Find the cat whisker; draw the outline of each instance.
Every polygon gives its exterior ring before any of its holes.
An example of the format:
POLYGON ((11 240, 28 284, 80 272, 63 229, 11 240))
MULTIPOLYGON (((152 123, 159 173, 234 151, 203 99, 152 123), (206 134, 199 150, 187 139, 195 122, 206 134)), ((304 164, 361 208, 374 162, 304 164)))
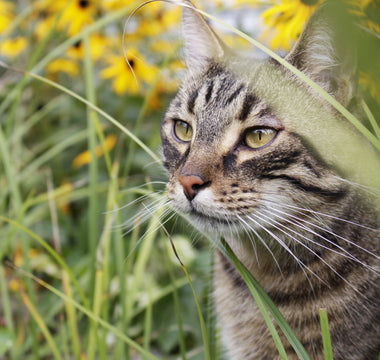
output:
MULTIPOLYGON (((163 226, 174 217, 178 215, 177 214, 172 212, 170 216, 167 215, 172 211, 170 209, 166 208, 163 213, 158 216, 155 215, 157 214, 153 212, 152 213, 150 209, 146 208, 146 209, 150 214, 150 218, 154 218, 153 217, 157 219, 158 224, 155 224, 155 226, 149 226, 148 228, 141 237, 137 240, 135 245, 128 255, 127 254, 127 258, 132 254, 133 254, 136 249, 143 240, 150 235, 154 233, 163 226)), ((125 236, 125 234, 122 235, 125 236)))
POLYGON ((270 235, 273 239, 277 241, 279 245, 281 245, 283 249, 285 249, 295 260, 300 267, 300 268, 303 272, 308 280, 312 288, 312 284, 305 270, 306 269, 309 271, 322 282, 325 282, 316 274, 305 264, 294 254, 286 243, 279 237, 259 222, 262 221, 270 224, 269 222, 264 220, 259 216, 256 214, 250 214, 252 215, 246 217, 254 223, 261 228, 270 235), (255 220, 252 216, 254 216, 260 220, 260 221, 255 220))
MULTIPOLYGON (((286 215, 286 217, 290 217, 297 220, 312 226, 316 228, 332 235, 336 238, 338 238, 353 246, 354 246, 379 260, 380 256, 379 256, 365 248, 350 240, 337 234, 325 227, 322 227, 316 224, 301 218, 289 213, 282 211, 275 207, 268 207, 272 210, 286 215)), ((339 245, 318 233, 306 226, 301 225, 297 222, 291 222, 295 225, 301 227, 317 236, 349 254, 349 252, 339 245)), ((353 257, 357 261, 365 266, 365 264, 359 261, 357 258, 353 257)), ((284 220, 290 221, 289 219, 284 217, 280 217, 284 220)))
POLYGON ((156 159, 158 160, 154 160, 144 165, 143 168, 144 170, 151 166, 155 165, 159 165, 160 167, 162 164, 162 160, 160 159, 156 159))
MULTIPOLYGON (((260 214, 260 218, 257 214, 254 215, 264 222, 266 222, 287 236, 298 244, 300 245, 310 252, 316 257, 331 270, 349 286, 355 291, 358 291, 355 286, 354 286, 337 271, 333 266, 326 261, 317 253, 316 252, 301 241, 281 228, 282 227, 286 227, 286 230, 290 230, 289 228, 282 224, 280 224, 281 227, 274 225, 273 223, 273 219, 269 219, 272 221, 266 221, 265 219, 261 218, 261 216, 268 217, 262 214, 260 214)), ((328 284, 316 274, 307 266, 305 265, 306 269, 310 271, 319 280, 326 285, 329 286, 329 284, 328 284)), ((301 263, 304 265, 302 261, 301 263)))
POLYGON ((282 271, 277 259, 276 258, 273 252, 259 233, 251 226, 250 226, 248 222, 243 219, 240 215, 237 215, 238 218, 245 227, 244 229, 245 231, 248 235, 254 247, 257 261, 259 262, 257 255, 257 250, 256 248, 254 239, 252 237, 251 233, 253 233, 261 243, 271 255, 275 263, 281 274, 282 274, 282 271))
POLYGON ((153 196, 155 194, 151 193, 153 194, 146 194, 142 195, 135 199, 122 206, 105 212, 105 214, 110 213, 118 212, 134 205, 138 203, 140 203, 149 198, 153 196))
POLYGON ((151 202, 148 207, 143 201, 141 204, 145 209, 141 211, 139 211, 133 216, 125 222, 118 227, 121 228, 129 228, 124 234, 124 236, 129 234, 135 227, 137 223, 144 223, 151 218, 152 214, 156 213, 160 208, 165 208, 164 212, 166 213, 172 211, 166 207, 170 202, 165 198, 161 197, 151 202))
MULTIPOLYGON (((284 221, 286 221, 293 225, 313 234, 327 242, 333 246, 337 247, 341 252, 334 249, 330 247, 313 240, 305 235, 301 234, 289 227, 286 227, 284 224, 273 219, 270 219, 281 226, 285 227, 288 231, 293 232, 307 241, 312 243, 320 247, 346 258, 354 261, 360 264, 364 267, 374 272, 374 273, 378 273, 378 271, 372 267, 363 262, 359 259, 351 254, 345 249, 337 244, 314 231, 308 227, 291 220, 285 217, 269 213, 284 221)), ((266 215, 261 214, 264 216, 266 215)))
MULTIPOLYGON (((292 217, 309 224, 344 241, 349 244, 361 250, 378 259, 380 258, 379 256, 369 250, 350 240, 332 231, 319 217, 320 213, 315 214, 307 209, 297 208, 298 210, 294 210, 294 206, 291 206, 291 210, 296 213, 306 216, 313 220, 317 220, 317 221, 325 226, 320 226, 313 222, 310 222, 304 219, 298 217, 289 213, 282 212, 282 213, 292 217), (304 212, 305 211, 311 212, 311 215, 304 212)), ((355 226, 365 227, 367 230, 371 230, 378 233, 379 230, 363 226, 364 225, 358 224, 350 221, 346 221, 355 226)), ((271 207, 271 209, 275 209, 276 211, 281 212, 277 207, 271 207)), ((334 219, 338 219, 342 221, 345 221, 344 219, 333 217, 334 219)), ((282 204, 283 207, 289 207, 288 205, 282 204)), ((330 215, 324 214, 328 217, 330 215)))
POLYGON ((373 196, 380 197, 380 189, 363 185, 359 183, 351 181, 347 179, 345 179, 337 175, 334 175, 334 177, 338 179, 344 183, 346 183, 353 187, 357 188, 364 192, 373 196))
MULTIPOLYGON (((378 229, 361 224, 353 221, 342 218, 329 214, 324 213, 311 209, 301 207, 293 205, 282 203, 281 202, 281 206, 284 207, 294 210, 297 210, 303 213, 310 213, 310 214, 328 218, 346 223, 352 225, 368 230, 372 231, 376 233, 380 233, 380 229, 378 229)), ((261 199, 261 201, 263 201, 271 203, 277 205, 276 201, 265 199, 261 199)))

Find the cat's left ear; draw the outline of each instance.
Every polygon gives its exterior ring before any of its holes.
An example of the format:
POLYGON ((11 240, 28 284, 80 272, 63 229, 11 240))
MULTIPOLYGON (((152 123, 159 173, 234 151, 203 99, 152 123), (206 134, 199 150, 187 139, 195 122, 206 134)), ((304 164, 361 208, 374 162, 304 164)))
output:
POLYGON ((187 0, 182 1, 186 5, 182 7, 182 24, 185 42, 185 53, 186 63, 189 70, 202 70, 207 64, 209 60, 222 58, 225 53, 227 48, 208 24, 200 13, 195 8, 193 4, 187 0))
POLYGON ((290 53, 286 56, 286 60, 303 72, 338 100, 342 105, 347 106, 353 98, 356 91, 356 85, 357 81, 356 72, 356 58, 353 43, 351 25, 348 16, 344 15, 344 10, 335 8, 327 5, 323 5, 316 10, 309 20, 302 34, 290 53))

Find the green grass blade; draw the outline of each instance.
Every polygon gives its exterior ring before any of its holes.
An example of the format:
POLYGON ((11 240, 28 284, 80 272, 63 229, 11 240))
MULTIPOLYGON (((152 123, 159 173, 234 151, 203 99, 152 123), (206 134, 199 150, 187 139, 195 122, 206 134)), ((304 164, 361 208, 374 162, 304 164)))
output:
POLYGON ((0 156, 2 160, 5 172, 12 196, 12 200, 14 207, 14 211, 18 212, 21 207, 22 203, 20 191, 18 185, 14 180, 16 176, 14 169, 12 165, 12 161, 9 150, 7 144, 6 137, 0 125, 0 156))
MULTIPOLYGON (((90 293, 93 293, 96 273, 96 262, 97 236, 99 229, 98 225, 99 221, 98 216, 99 211, 98 206, 97 185, 98 187, 98 159, 96 155, 96 147, 97 143, 96 138, 95 120, 93 118, 94 111, 88 105, 86 110, 87 114, 88 148, 91 154, 91 159, 88 170, 89 172, 89 186, 90 192, 89 201, 88 234, 88 247, 90 255, 90 265, 92 269, 91 273, 95 275, 91 278, 90 287, 90 293)), ((86 94, 88 101, 95 105, 96 104, 94 80, 93 77, 93 66, 90 55, 89 41, 88 36, 84 36, 84 41, 85 57, 84 66, 85 82, 86 94)))
POLYGON ((5 276, 4 268, 0 263, 0 282, 1 298, 2 310, 4 314, 5 318, 6 327, 13 333, 15 329, 15 325, 14 324, 12 315, 11 304, 8 290, 7 283, 5 276))
POLYGON ((175 285, 175 281, 172 264, 167 252, 168 252, 169 248, 167 246, 167 250, 165 253, 165 263, 168 270, 172 286, 173 292, 173 299, 176 316, 178 329, 179 345, 180 350, 181 360, 186 360, 186 348, 184 335, 182 318, 178 292, 177 288, 175 285))
MULTIPOLYGON (((28 72, 26 72, 27 75, 52 86, 80 101, 86 105, 90 108, 98 113, 113 124, 129 137, 147 153, 154 161, 161 162, 160 158, 147 146, 138 138, 134 134, 112 117, 104 111, 84 98, 74 92, 63 86, 53 81, 35 74, 28 72)), ((0 67, 2 65, 6 67, 4 63, 0 63, 0 67)))
POLYGON ((39 168, 53 158, 69 147, 74 145, 80 142, 85 139, 87 134, 86 130, 83 130, 60 142, 46 151, 38 157, 36 158, 16 177, 17 183, 21 180, 26 178, 34 173, 39 168))
POLYGON ((88 307, 88 301, 85 296, 80 286, 73 275, 70 269, 59 254, 46 242, 36 234, 22 225, 15 221, 7 218, 0 215, 0 220, 9 223, 30 236, 32 238, 36 240, 52 257, 68 274, 76 289, 81 298, 82 302, 88 307))
POLYGON ((124 332, 116 328, 110 324, 94 314, 92 311, 76 302, 74 299, 69 297, 65 294, 44 281, 36 277, 32 274, 26 272, 19 268, 18 271, 27 277, 31 279, 51 292, 64 301, 68 302, 74 306, 78 310, 92 320, 96 322, 103 327, 113 333, 117 337, 121 339, 126 343, 138 351, 139 353, 147 358, 147 360, 159 360, 159 358, 148 352, 144 349, 136 342, 131 339, 124 334, 124 332))
MULTIPOLYGON (((94 295, 93 308, 92 312, 94 316, 99 317, 101 308, 103 294, 102 293, 102 286, 103 288, 102 281, 103 275, 102 270, 98 269, 96 272, 95 279, 94 295)), ((89 338, 87 350, 87 356, 88 360, 95 360, 96 350, 99 345, 98 338, 97 340, 98 334, 98 321, 91 321, 91 324, 89 334, 89 338)))
MULTIPOLYGON (((310 358, 303 346, 298 339, 276 306, 258 282, 253 277, 232 251, 227 243, 223 240, 222 242, 218 241, 213 241, 221 252, 236 266, 243 278, 255 299, 258 298, 259 303, 265 305, 264 314, 268 310, 271 314, 301 360, 310 360, 310 358)), ((274 331, 271 335, 276 337, 278 336, 274 331)), ((274 342, 277 344, 278 339, 274 342)))
POLYGON ((198 298, 190 276, 185 266, 181 263, 181 265, 188 281, 191 287, 195 303, 197 308, 199 320, 201 328, 202 337, 204 346, 204 359, 207 360, 211 360, 210 354, 210 350, 209 341, 207 334, 207 330, 206 326, 202 312, 198 298))
POLYGON ((152 315, 153 311, 152 292, 152 288, 153 282, 151 278, 149 282, 151 284, 148 288, 148 302, 145 314, 144 326, 143 341, 143 346, 146 351, 149 351, 151 337, 152 327, 152 315))
MULTIPOLYGON (((65 302, 65 307, 68 321, 69 333, 73 351, 73 358, 76 360, 81 360, 81 353, 80 338, 78 330, 77 321, 76 310, 72 304, 65 302)), ((72 298, 72 291, 69 278, 67 273, 64 270, 62 273, 62 278, 63 288, 65 293, 68 297, 72 298)))
POLYGON ((327 309, 324 308, 319 310, 320 321, 321 327, 324 352, 325 360, 333 360, 333 354, 331 340, 330 332, 328 322, 327 309))
POLYGON ((27 308, 35 321, 38 325, 46 340, 50 348, 53 355, 56 360, 63 360, 57 347, 53 337, 48 328, 42 317, 37 310, 30 299, 25 292, 22 292, 21 294, 24 303, 27 308))
POLYGON ((362 104, 363 108, 373 129, 378 139, 380 140, 380 129, 379 125, 371 111, 365 101, 363 99, 362 104))
POLYGON ((252 280, 251 275, 244 266, 237 258, 228 245, 223 239, 222 244, 225 248, 228 256, 232 261, 235 266, 243 278, 256 302, 259 308, 269 330, 272 336, 280 355, 281 359, 286 359, 288 358, 283 345, 276 329, 268 313, 268 307, 264 300, 260 295, 257 288, 256 284, 252 280))
POLYGON ((145 273, 147 264, 149 257, 152 252, 153 245, 157 234, 157 228, 159 227, 159 223, 157 219, 162 215, 162 209, 158 209, 155 215, 151 218, 150 222, 146 231, 145 237, 143 241, 139 250, 133 270, 133 281, 131 285, 128 290, 127 305, 127 312, 129 315, 132 314, 132 310, 134 305, 136 301, 136 295, 138 290, 145 281, 145 273))
POLYGON ((211 360, 210 353, 210 348, 207 329, 202 312, 198 298, 190 276, 186 268, 182 262, 176 250, 175 246, 171 237, 164 226, 161 223, 162 228, 168 237, 174 253, 180 264, 184 272, 192 290, 193 295, 195 303, 197 308, 198 316, 201 328, 204 350, 204 360, 211 360))

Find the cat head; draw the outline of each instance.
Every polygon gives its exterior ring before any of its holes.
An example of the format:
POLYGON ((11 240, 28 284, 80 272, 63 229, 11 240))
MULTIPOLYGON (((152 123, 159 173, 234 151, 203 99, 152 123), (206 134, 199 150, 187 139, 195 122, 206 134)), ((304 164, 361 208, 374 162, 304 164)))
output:
MULTIPOLYGON (((267 210, 273 207, 305 206, 327 212, 332 211, 337 201, 345 198, 347 190, 345 184, 336 176, 345 160, 353 158, 349 150, 342 151, 342 144, 353 141, 355 132, 347 122, 344 133, 340 131, 343 120, 325 100, 284 66, 271 59, 259 61, 240 57, 225 45, 189 1, 186 5, 183 9, 183 26, 188 74, 170 105, 162 125, 162 136, 164 163, 169 172, 168 195, 177 210, 188 215, 199 228, 224 233, 239 232, 246 222, 254 228, 271 216, 267 210)), ((322 8, 311 18, 299 40, 286 58, 288 62, 300 70, 342 104, 349 107, 356 103, 355 70, 351 58, 342 51, 336 51, 340 38, 333 30, 327 11, 322 8)))

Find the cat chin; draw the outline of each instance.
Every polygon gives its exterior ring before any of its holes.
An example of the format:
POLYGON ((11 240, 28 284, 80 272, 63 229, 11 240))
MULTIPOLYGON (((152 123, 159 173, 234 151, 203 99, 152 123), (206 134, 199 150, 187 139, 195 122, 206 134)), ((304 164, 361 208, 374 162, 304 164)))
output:
POLYGON ((221 237, 237 235, 240 233, 238 224, 230 220, 229 221, 219 218, 211 216, 192 210, 185 215, 192 225, 201 232, 209 235, 213 237, 221 237))

